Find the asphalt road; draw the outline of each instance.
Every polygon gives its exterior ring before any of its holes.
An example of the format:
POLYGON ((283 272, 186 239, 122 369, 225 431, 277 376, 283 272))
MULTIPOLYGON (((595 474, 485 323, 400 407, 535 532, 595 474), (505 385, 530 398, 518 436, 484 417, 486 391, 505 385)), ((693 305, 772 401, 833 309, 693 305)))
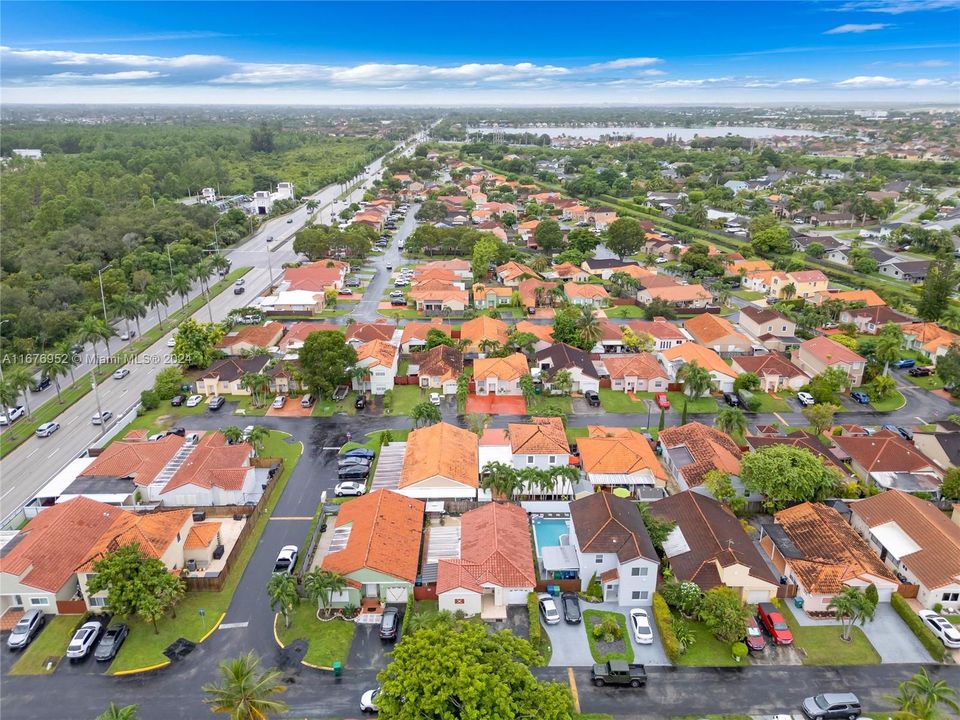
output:
MULTIPOLYGON (((0 495, 0 518, 4 518, 27 501, 61 469, 93 444, 119 420, 136 406, 141 391, 151 388, 157 372, 170 364, 171 349, 166 346, 168 334, 128 364, 131 374, 122 380, 108 379, 98 387, 99 407, 115 414, 111 424, 102 428, 92 425, 91 418, 98 411, 96 393, 89 393, 59 416, 60 430, 48 438, 31 437, 2 460, 3 491, 0 495)), ((297 259, 292 247, 292 237, 313 215, 302 205, 289 214, 267 221, 248 241, 225 253, 235 268, 248 265, 253 268, 244 276, 247 292, 237 296, 227 289, 192 316, 200 322, 223 319, 231 310, 246 306, 252 298, 280 276, 282 263, 297 259), (275 238, 270 244, 265 240, 268 236, 275 238)), ((363 192, 381 173, 382 157, 367 166, 364 183, 333 209, 361 199, 363 192)), ((333 203, 340 191, 334 184, 311 196, 321 205, 315 213, 329 212, 328 204, 333 203)), ((404 152, 412 152, 415 145, 411 143, 404 152)), ((141 320, 141 329, 145 331, 149 325, 141 320)), ((157 313, 152 311, 152 320, 157 320, 157 313)))

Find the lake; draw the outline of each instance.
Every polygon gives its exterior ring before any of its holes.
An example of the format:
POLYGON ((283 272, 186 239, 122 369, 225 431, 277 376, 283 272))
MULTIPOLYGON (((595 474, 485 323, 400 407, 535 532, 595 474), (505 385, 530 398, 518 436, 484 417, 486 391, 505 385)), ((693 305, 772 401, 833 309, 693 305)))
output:
POLYGON ((803 136, 820 137, 828 134, 822 132, 789 128, 778 128, 755 126, 721 126, 690 128, 657 126, 564 127, 541 127, 524 126, 498 128, 488 127, 467 129, 468 133, 482 133, 487 134, 498 132, 509 134, 531 133, 539 135, 546 134, 552 137, 566 136, 588 139, 599 139, 603 136, 617 135, 621 136, 665 138, 671 135, 683 140, 690 140, 697 136, 704 137, 720 137, 728 135, 736 135, 748 138, 764 138, 776 136, 803 136))

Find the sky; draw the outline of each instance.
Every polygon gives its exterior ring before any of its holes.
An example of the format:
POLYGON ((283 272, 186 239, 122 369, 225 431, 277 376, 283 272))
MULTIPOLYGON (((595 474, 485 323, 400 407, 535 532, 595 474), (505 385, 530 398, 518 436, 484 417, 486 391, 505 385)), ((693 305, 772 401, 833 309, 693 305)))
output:
POLYGON ((385 105, 779 104, 895 104, 940 105, 960 103, 960 0, 830 0, 762 2, 470 2, 360 2, 342 3, 280 2, 4 2, 0 42, 0 96, 4 103, 91 103, 385 105))

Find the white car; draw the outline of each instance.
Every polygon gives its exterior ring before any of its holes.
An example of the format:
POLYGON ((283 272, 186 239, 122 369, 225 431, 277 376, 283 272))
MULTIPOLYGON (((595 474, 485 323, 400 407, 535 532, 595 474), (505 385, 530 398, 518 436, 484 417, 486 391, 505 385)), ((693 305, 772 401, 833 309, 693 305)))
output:
POLYGON ((92 425, 99 425, 106 424, 113 417, 112 412, 108 410, 104 410, 104 411, 94 414, 92 418, 92 425))
POLYGON ((543 593, 538 595, 540 611, 545 623, 549 625, 559 623, 561 619, 556 603, 553 597, 547 593, 543 593))
POLYGON ((255 428, 255 425, 248 425, 243 429, 243 433, 242 438, 245 441, 249 439, 255 428))
POLYGON ((47 422, 38 427, 35 433, 37 437, 45 438, 50 436, 60 428, 59 424, 55 422, 47 422))
POLYGON ((120 336, 120 341, 128 341, 133 339, 136 335, 135 331, 132 330, 128 331, 124 331, 120 336))
POLYGON ((291 545, 283 547, 279 553, 275 564, 274 573, 286 573, 293 574, 298 554, 298 550, 297 546, 291 545))
POLYGON ((204 398, 202 395, 191 395, 186 402, 186 406, 191 408, 198 406, 203 402, 204 398))
POLYGON ((245 280, 243 278, 239 278, 241 279, 236 280, 234 284, 239 287, 239 286, 243 286, 245 284, 245 280))
POLYGON ((633 632, 635 642, 639 644, 653 644, 653 635, 649 620, 648 614, 645 610, 638 608, 634 608, 630 610, 630 621, 633 632))
POLYGON ((441 404, 441 397, 439 393, 431 393, 429 399, 431 404, 438 406, 441 404))
POLYGON ((275 409, 282 409, 286 402, 286 397, 282 395, 277 395, 273 401, 272 406, 275 409))
POLYGON ((175 336, 171 336, 166 342, 166 346, 169 348, 174 348, 176 343, 176 339, 175 336))
POLYGON ((25 410, 23 406, 15 406, 17 407, 8 408, 5 413, 0 414, 0 425, 7 425, 24 416, 25 410))
POLYGON ((365 492, 365 484, 360 482, 352 481, 342 481, 337 484, 335 488, 335 494, 337 497, 348 496, 362 496, 365 492))
POLYGON ((379 687, 363 693, 360 700, 360 711, 366 713, 373 713, 378 712, 379 708, 376 702, 381 689, 379 687))
POLYGON ((115 379, 122 379, 126 377, 130 374, 130 370, 126 368, 119 368, 111 375, 115 379))
POLYGON ((960 647, 960 630, 951 623, 945 618, 930 610, 922 610, 917 613, 922 619, 926 627, 948 648, 955 649, 960 647))
POLYGON ((816 401, 812 395, 806 392, 800 392, 797 394, 797 398, 800 403, 805 406, 814 405, 816 401))
POLYGON ((93 648, 103 628, 101 623, 94 621, 90 621, 83 624, 74 634, 68 645, 66 652, 66 657, 72 661, 85 658, 93 648))

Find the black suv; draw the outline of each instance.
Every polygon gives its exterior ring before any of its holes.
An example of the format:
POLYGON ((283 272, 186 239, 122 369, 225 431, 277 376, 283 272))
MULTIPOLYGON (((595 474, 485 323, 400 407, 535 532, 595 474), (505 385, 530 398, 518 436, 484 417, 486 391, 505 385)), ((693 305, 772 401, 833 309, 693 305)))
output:
POLYGON ((380 628, 379 635, 382 640, 387 640, 394 641, 398 638, 402 615, 397 608, 391 607, 387 607, 384 611, 380 628))
POLYGON ((32 392, 39 392, 51 386, 51 379, 43 375, 31 388, 32 392))
POLYGON ((599 396, 597 392, 589 390, 584 393, 585 398, 589 406, 598 407, 601 405, 599 396))
POLYGON ((741 406, 741 402, 739 397, 735 393, 727 392, 723 395, 726 404, 731 407, 737 407, 741 406))

